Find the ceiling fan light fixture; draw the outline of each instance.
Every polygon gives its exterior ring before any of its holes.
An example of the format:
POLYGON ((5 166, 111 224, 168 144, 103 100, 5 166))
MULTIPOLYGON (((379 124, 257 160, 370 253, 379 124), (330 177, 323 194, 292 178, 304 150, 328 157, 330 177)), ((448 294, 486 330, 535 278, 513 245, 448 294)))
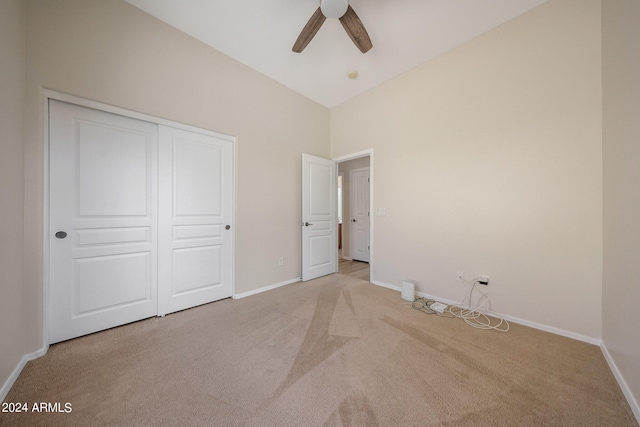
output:
POLYGON ((368 52, 372 47, 372 42, 362 22, 347 0, 321 0, 320 7, 318 7, 302 30, 292 48, 293 52, 298 53, 302 52, 318 31, 327 17, 338 18, 340 22, 350 38, 362 53, 368 52))
POLYGON ((325 16, 329 18, 333 18, 337 19, 342 17, 347 11, 349 5, 347 0, 321 0, 320 8, 322 12, 325 16))

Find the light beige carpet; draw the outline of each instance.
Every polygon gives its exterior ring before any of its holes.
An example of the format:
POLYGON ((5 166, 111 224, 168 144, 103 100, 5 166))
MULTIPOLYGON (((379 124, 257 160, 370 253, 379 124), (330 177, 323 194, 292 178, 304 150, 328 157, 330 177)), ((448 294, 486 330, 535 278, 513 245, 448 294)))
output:
POLYGON ((294 284, 241 300, 224 300, 160 318, 154 318, 51 346, 46 356, 28 363, 5 402, 70 402, 71 413, 0 414, 1 426, 37 425, 272 426, 521 426, 636 426, 633 416, 598 347, 515 324, 508 333, 472 329, 459 319, 447 319, 423 314, 404 305, 398 293, 355 278, 337 274, 309 282, 294 284))

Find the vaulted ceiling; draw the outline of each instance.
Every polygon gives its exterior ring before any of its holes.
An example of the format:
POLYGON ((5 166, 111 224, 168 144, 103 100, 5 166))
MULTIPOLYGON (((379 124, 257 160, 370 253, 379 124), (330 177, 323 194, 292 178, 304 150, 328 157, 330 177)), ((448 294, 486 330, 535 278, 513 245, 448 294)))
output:
POLYGON ((319 0, 125 0, 131 4, 292 89, 327 107, 333 107, 353 97, 443 53, 549 0, 350 0, 350 4, 363 22, 373 43, 373 48, 363 55, 350 39, 337 19, 327 19, 305 50, 300 53, 292 53, 292 47, 302 29, 319 5, 319 0), (348 77, 349 71, 356 71, 358 75, 354 80, 348 77))

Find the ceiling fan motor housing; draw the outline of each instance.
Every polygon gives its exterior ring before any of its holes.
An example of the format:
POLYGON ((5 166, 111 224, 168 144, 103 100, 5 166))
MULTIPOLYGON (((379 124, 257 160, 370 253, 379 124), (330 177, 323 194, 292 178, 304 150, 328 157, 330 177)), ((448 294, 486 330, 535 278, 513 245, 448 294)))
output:
POLYGON ((348 7, 348 0, 321 0, 320 8, 322 12, 325 16, 329 18, 333 18, 337 19, 342 17, 347 11, 348 7))

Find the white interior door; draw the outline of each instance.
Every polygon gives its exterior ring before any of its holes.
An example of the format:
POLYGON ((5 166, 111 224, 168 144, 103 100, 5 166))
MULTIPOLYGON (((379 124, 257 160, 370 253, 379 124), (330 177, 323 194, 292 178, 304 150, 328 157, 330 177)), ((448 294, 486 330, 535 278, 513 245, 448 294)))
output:
POLYGON ((350 241, 351 249, 351 258, 354 260, 370 262, 370 173, 368 168, 351 170, 349 183, 350 189, 350 195, 351 237, 350 241))
POLYGON ((150 123, 62 102, 50 100, 50 300, 50 342, 56 342, 152 316, 157 313, 157 125, 150 123))
POLYGON ((302 211, 302 280, 305 281, 336 272, 337 268, 337 209, 336 205, 337 173, 336 162, 306 154, 302 154, 303 172, 302 185, 303 191, 302 198, 303 202, 302 211))
POLYGON ((211 136, 160 125, 160 177, 159 286, 159 314, 161 315, 232 296, 232 208, 233 146, 231 141, 211 136))

